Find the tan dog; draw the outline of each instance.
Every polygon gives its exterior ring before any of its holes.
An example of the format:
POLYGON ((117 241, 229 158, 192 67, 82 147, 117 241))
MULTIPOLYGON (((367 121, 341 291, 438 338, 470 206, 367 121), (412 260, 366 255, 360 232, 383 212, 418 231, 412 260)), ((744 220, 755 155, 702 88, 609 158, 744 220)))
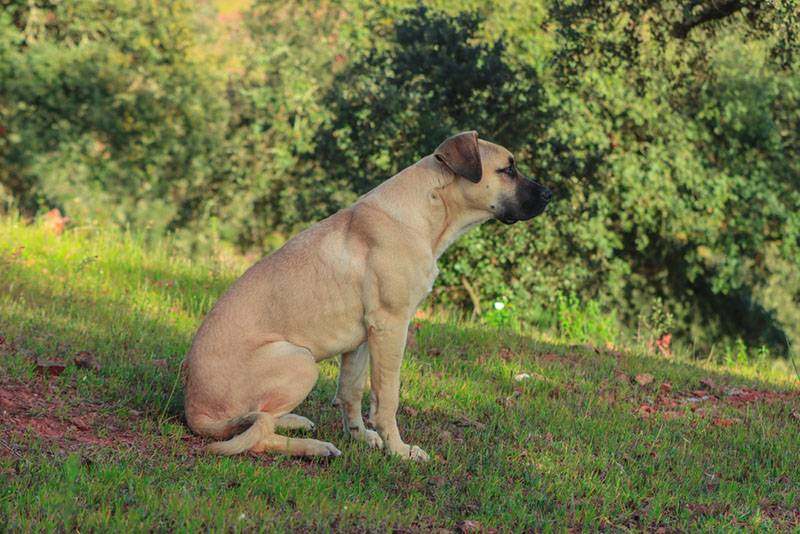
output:
POLYGON ((540 215, 552 195, 548 189, 520 175, 508 150, 478 138, 475 132, 464 132, 446 140, 434 153, 404 170, 360 198, 354 205, 342 210, 291 239, 282 248, 251 267, 216 303, 197 333, 186 361, 186 419, 194 433, 229 440, 210 444, 210 452, 228 455, 249 451, 272 451, 300 455, 340 455, 334 444, 311 439, 288 438, 275 433, 282 428, 313 428, 313 422, 290 412, 306 398, 317 380, 319 361, 342 353, 337 398, 342 410, 345 434, 408 459, 428 460, 426 452, 402 441, 396 420, 399 398, 399 375, 409 321, 422 299, 428 294, 438 273, 436 261, 446 248, 466 230, 492 217, 508 224, 540 215), (361 403, 369 362, 372 396, 371 414, 377 432, 366 429, 361 417, 361 403))

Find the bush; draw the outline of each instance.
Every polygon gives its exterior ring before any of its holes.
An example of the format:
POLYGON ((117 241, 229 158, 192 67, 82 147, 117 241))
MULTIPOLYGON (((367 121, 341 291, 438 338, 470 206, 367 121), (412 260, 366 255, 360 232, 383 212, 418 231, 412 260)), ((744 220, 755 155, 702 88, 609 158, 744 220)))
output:
POLYGON ((144 3, 121 0, 102 2, 71 0, 42 5, 32 3, 4 12, 0 18, 0 120, 5 134, 0 137, 0 155, 5 163, 0 170, 0 183, 15 196, 22 210, 32 213, 41 208, 58 206, 80 217, 151 229, 155 233, 162 233, 177 221, 203 217, 203 213, 187 215, 187 200, 197 188, 213 196, 214 163, 225 136, 227 115, 223 81, 204 49, 192 2, 144 3))

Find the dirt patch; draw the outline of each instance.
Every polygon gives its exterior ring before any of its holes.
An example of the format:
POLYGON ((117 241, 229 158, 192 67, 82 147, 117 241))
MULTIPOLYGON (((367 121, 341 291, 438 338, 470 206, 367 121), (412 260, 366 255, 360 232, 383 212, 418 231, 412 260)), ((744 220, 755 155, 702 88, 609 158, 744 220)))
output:
POLYGON ((789 531, 800 527, 800 509, 796 508, 791 508, 784 505, 765 500, 761 502, 761 511, 763 515, 771 521, 774 527, 781 531, 789 531))
POLYGON ((138 435, 129 428, 136 423, 137 416, 122 421, 103 412, 102 405, 89 402, 67 402, 78 397, 74 391, 57 390, 49 381, 42 380, 28 383, 16 382, 8 382, 0 383, 0 435, 4 436, 3 445, 0 449, 0 456, 19 455, 19 451, 10 442, 23 442, 26 435, 33 434, 45 440, 58 441, 60 445, 91 445, 115 448, 128 447, 136 444, 138 435))
MULTIPOLYGON (((179 437, 156 434, 143 434, 135 430, 146 420, 145 416, 135 413, 123 419, 108 413, 108 406, 81 398, 75 390, 58 388, 50 380, 44 378, 28 382, 13 381, 0 382, 0 458, 22 458, 28 451, 32 436, 39 439, 45 447, 70 452, 80 452, 89 448, 99 447, 114 450, 136 450, 146 455, 159 451, 167 455, 176 455, 185 460, 206 456, 204 447, 210 440, 188 433, 179 437), (175 449, 176 439, 180 446, 175 449)), ((315 474, 327 461, 316 459, 285 457, 269 454, 251 454, 246 455, 253 461, 267 465, 277 462, 301 468, 309 475, 315 474)))
MULTIPOLYGON (((673 393, 671 384, 665 383, 659 387, 659 392, 654 400, 640 405, 638 411, 640 416, 647 417, 660 412, 665 418, 681 417, 689 411, 699 413, 725 406, 740 409, 754 403, 761 403, 770 404, 777 403, 788 404, 800 402, 800 390, 790 391, 774 391, 745 387, 718 388, 712 384, 707 388, 673 393)), ((742 421, 736 418, 724 418, 714 417, 713 423, 724 428, 742 421)))
POLYGON ((753 403, 760 402, 770 404, 778 402, 787 403, 800 400, 800 390, 794 391, 774 391, 743 387, 739 388, 719 388, 715 390, 701 389, 677 393, 663 402, 673 405, 697 405, 705 402, 728 405, 737 408, 741 408, 753 403))

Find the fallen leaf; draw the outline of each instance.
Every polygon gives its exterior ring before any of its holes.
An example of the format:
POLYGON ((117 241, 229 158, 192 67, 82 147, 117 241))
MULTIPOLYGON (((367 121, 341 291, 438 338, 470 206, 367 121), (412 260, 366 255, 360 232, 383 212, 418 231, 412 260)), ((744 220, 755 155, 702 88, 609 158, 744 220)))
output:
POLYGON ((616 371, 618 372, 615 372, 615 378, 618 382, 627 384, 630 383, 630 379, 628 375, 620 371, 616 371))
POLYGON ((672 386, 669 382, 665 382, 661 384, 659 388, 662 393, 668 393, 672 391, 672 386))
POLYGON ((89 369, 94 371, 98 371, 102 368, 99 363, 93 354, 87 351, 79 351, 74 358, 74 362, 77 367, 84 369, 89 369))
POLYGON ((720 485, 719 477, 715 473, 711 473, 705 472, 704 477, 706 482, 705 487, 708 492, 714 492, 718 490, 720 485))
POLYGON ((712 378, 708 377, 706 377, 700 381, 701 386, 702 386, 710 390, 716 389, 716 385, 712 378))
POLYGON ((55 208, 45 214, 45 226, 56 235, 60 235, 71 221, 70 217, 63 217, 59 209, 55 208))
POLYGON ((678 402, 671 398, 665 395, 659 395, 656 400, 656 404, 661 407, 668 407, 670 408, 678 406, 678 402))
POLYGON ((496 402, 505 408, 511 408, 516 402, 516 398, 513 396, 507 396, 501 399, 499 397, 496 402))
POLYGON ((415 409, 409 406, 404 406, 403 408, 403 412, 407 415, 411 417, 415 417, 418 415, 418 411, 415 409))
POLYGON ((441 355, 443 351, 439 348, 433 348, 429 350, 429 354, 433 356, 437 356, 441 355))
POLYGON ((712 509, 707 505, 702 504, 698 504, 688 503, 687 507, 693 515, 712 515, 712 509))
POLYGON ((463 415, 454 421, 456 425, 464 427, 473 427, 479 429, 485 429, 486 425, 478 421, 471 419, 463 415))
POLYGON ((84 421, 79 417, 75 416, 77 417, 72 417, 69 419, 70 423, 80 430, 85 431, 90 429, 90 426, 84 421))
POLYGON ((419 309, 415 312, 415 318, 418 319, 423 320, 428 319, 429 315, 425 310, 419 309))
POLYGON ((612 389, 601 389, 598 396, 600 399, 610 403, 617 401, 617 394, 616 390, 612 389))
POLYGON ((514 352, 510 349, 506 347, 502 347, 498 353, 499 358, 506 362, 507 362, 511 361, 514 357, 515 356, 514 352))
POLYGON ((718 426, 723 428, 727 428, 742 421, 738 418, 714 418, 712 423, 718 426))
POLYGON ((416 334, 418 330, 417 325, 413 323, 409 325, 407 334, 406 345, 406 350, 411 351, 416 350, 417 346, 417 338, 416 334))
MULTIPOLYGON (((18 473, 16 469, 11 467, 6 467, 8 468, 0 468, 0 475, 6 476, 9 481, 11 477, 14 477, 18 475, 18 473)), ((13 455, 17 452, 12 449, 10 449, 13 455)))
POLYGON ((527 380, 531 378, 531 375, 527 373, 520 373, 516 375, 515 374, 514 379, 515 381, 519 382, 527 380))
POLYGON ((457 524, 456 529, 459 532, 473 532, 482 530, 482 525, 478 521, 470 520, 463 520, 457 524))
POLYGON ((32 419, 29 423, 30 427, 39 435, 46 438, 53 438, 58 439, 62 438, 64 434, 63 425, 58 424, 47 418, 43 418, 41 419, 32 419))
POLYGON ((59 376, 65 369, 65 365, 63 361, 57 360, 53 360, 37 359, 35 363, 35 369, 37 373, 43 376, 59 376))
POLYGON ((429 479, 429 481, 434 487, 440 488, 446 485, 448 480, 444 477, 440 476, 434 476, 429 479))
POLYGON ((667 333, 662 336, 657 340, 655 344, 658 349, 664 356, 668 357, 672 356, 670 347, 671 339, 671 334, 667 333))
POLYGON ((643 387, 653 382, 654 378, 651 374, 643 373, 635 375, 635 379, 638 384, 643 387))
POLYGON ((639 407, 638 411, 639 415, 646 418, 655 413, 656 409, 652 406, 648 404, 643 404, 639 407))
POLYGON ((794 410, 796 411, 791 412, 791 417, 795 419, 796 420, 800 421, 800 410, 794 410))

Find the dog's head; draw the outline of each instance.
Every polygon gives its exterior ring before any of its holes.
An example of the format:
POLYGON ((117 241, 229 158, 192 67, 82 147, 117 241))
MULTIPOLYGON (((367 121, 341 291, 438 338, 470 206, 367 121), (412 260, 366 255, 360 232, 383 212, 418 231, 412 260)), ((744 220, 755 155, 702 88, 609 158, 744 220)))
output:
POLYGON ((447 139, 433 152, 436 159, 459 178, 457 184, 466 204, 473 209, 485 210, 495 218, 506 224, 512 224, 517 221, 528 220, 542 213, 552 197, 551 191, 547 188, 523 175, 518 169, 514 158, 510 152, 503 147, 487 141, 479 139, 475 131, 461 133, 447 139))

